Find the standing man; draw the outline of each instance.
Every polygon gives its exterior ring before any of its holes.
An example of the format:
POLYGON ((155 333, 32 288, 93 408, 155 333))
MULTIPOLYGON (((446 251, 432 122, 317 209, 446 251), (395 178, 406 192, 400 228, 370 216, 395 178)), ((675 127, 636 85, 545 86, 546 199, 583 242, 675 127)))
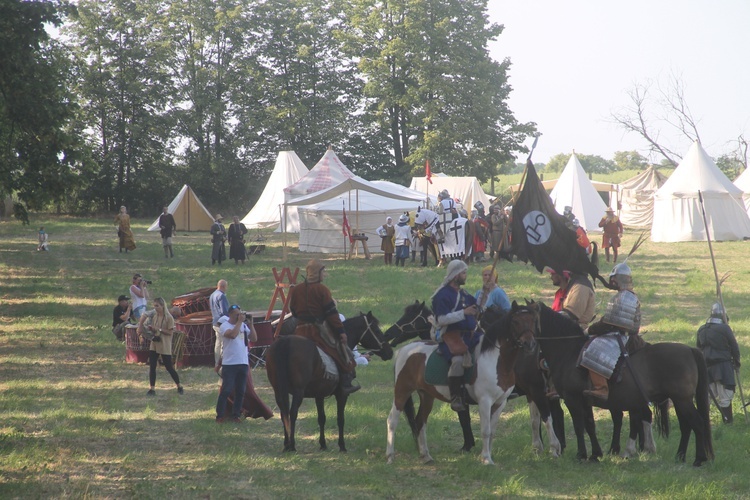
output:
POLYGON ((732 401, 736 384, 735 373, 740 367, 740 354, 738 344, 732 330, 728 324, 728 315, 725 322, 725 314, 721 303, 715 303, 712 307, 710 316, 706 323, 700 327, 697 333, 697 346, 703 353, 708 368, 709 386, 709 391, 715 398, 725 424, 731 424, 733 420, 732 401))
POLYGON ((608 263, 610 260, 610 253, 609 249, 612 248, 615 263, 617 262, 618 254, 618 249, 621 244, 621 238, 623 231, 623 226, 618 217, 614 214, 614 210, 610 207, 606 209, 606 213, 597 226, 603 228, 603 236, 602 247, 605 249, 606 259, 608 263))
POLYGON ((147 288, 147 282, 143 279, 141 274, 137 273, 133 275, 133 277, 131 286, 129 290, 131 298, 132 310, 132 315, 135 320, 139 319, 141 315, 145 312, 149 296, 147 288))
MULTIPOLYGON (((507 218, 503 212, 500 206, 495 204, 490 206, 490 236, 491 240, 490 247, 490 257, 493 258, 495 253, 499 249, 505 227, 507 222, 507 218)), ((509 249, 504 245, 503 251, 507 253, 509 249)))
POLYGON ((548 268, 553 285, 558 286, 552 306, 553 310, 566 315, 571 319, 576 322, 585 330, 594 317, 595 313, 595 293, 592 284, 585 275, 565 271, 561 274, 556 273, 553 269, 548 268))
POLYGON ((466 282, 468 267, 466 263, 460 260, 453 260, 448 264, 446 275, 441 285, 432 297, 432 307, 437 323, 436 339, 440 344, 437 350, 451 363, 448 375, 448 381, 451 400, 451 408, 455 411, 461 411, 465 409, 462 393, 462 387, 464 368, 471 366, 471 357, 470 353, 479 342, 480 335, 477 331, 477 324, 476 317, 479 311, 474 297, 461 288, 466 282))
POLYGON ((215 333, 215 344, 214 348, 215 362, 215 370, 218 372, 220 362, 222 354, 222 338, 220 330, 219 319, 227 314, 229 309, 228 300, 226 296, 227 284, 226 280, 222 279, 218 281, 216 290, 210 295, 209 300, 212 316, 212 326, 215 333))
POLYGON ((312 259, 307 264, 305 281, 291 288, 289 298, 290 309, 293 315, 298 321, 294 334, 307 338, 312 341, 333 358, 338 367, 340 375, 340 388, 346 396, 359 390, 361 386, 353 386, 352 383, 356 375, 355 371, 356 363, 347 344, 347 339, 343 325, 330 291, 322 282, 327 275, 324 264, 317 259, 312 259))
POLYGON ((399 217, 398 223, 395 227, 394 242, 396 250, 396 261, 395 265, 398 266, 399 264, 403 267, 409 255, 409 247, 411 243, 411 228, 409 225, 409 216, 405 213, 399 217))
POLYGON ((210 232, 212 236, 212 266, 218 261, 219 265, 221 265, 222 261, 226 259, 225 240, 226 242, 226 231, 222 222, 223 218, 221 214, 217 214, 214 222, 211 227, 210 232))
POLYGON ((244 238, 248 231, 245 225, 239 221, 238 216, 233 216, 233 223, 229 226, 228 233, 228 240, 230 247, 229 259, 234 259, 236 264, 240 261, 244 264, 246 257, 244 238))
POLYGON ((165 258, 174 257, 172 247, 172 236, 177 231, 175 219, 172 214, 168 213, 168 207, 164 205, 163 211, 159 218, 159 224, 165 258))
POLYGON ((247 344, 245 333, 246 326, 244 322, 246 315, 238 305, 233 305, 228 308, 228 320, 221 324, 220 331, 223 346, 222 365, 222 384, 216 407, 216 420, 218 424, 224 422, 227 399, 234 392, 233 414, 231 418, 232 422, 241 422, 242 404, 244 397, 249 366, 247 344))
POLYGON ((497 284, 498 275, 491 264, 482 269, 482 288, 476 292, 475 297, 480 311, 484 311, 490 307, 495 306, 499 308, 503 313, 509 312, 511 308, 511 304, 505 291, 497 284))

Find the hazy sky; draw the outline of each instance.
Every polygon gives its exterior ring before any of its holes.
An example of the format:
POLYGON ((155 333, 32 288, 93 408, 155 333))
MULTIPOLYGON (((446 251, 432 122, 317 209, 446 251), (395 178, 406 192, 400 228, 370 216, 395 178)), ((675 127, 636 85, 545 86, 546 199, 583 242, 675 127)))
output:
MULTIPOLYGON (((703 147, 715 158, 734 149, 732 142, 742 133, 750 140, 750 0, 631 0, 624 2, 601 0, 488 0, 490 21, 505 25, 504 33, 490 46, 492 56, 498 60, 510 57, 511 108, 520 121, 535 121, 542 135, 534 155, 535 162, 545 162, 555 154, 575 151, 584 154, 596 154, 610 160, 617 150, 637 150, 646 156, 649 148, 643 139, 611 123, 611 113, 631 104, 627 92, 637 84, 653 83, 650 95, 656 97, 658 88, 667 89, 674 74, 682 81, 686 100, 698 125, 703 147)), ((688 139, 661 124, 661 138, 682 155, 690 145, 688 139)), ((654 102, 652 116, 656 117, 661 109, 654 102)), ((651 161, 660 162, 661 157, 651 156, 651 161)))

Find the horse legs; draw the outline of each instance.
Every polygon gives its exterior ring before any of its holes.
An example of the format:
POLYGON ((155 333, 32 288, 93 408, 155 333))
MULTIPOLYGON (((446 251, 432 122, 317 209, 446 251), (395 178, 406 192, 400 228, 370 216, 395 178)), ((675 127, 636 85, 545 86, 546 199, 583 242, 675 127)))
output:
POLYGON ((544 447, 541 437, 541 415, 539 410, 535 403, 529 398, 527 398, 529 407, 532 439, 532 449, 539 454, 543 453, 544 447))
POLYGON ((463 447, 461 449, 462 452, 467 452, 471 450, 475 445, 475 441, 471 427, 470 415, 468 407, 464 411, 457 412, 460 424, 462 429, 464 441, 463 447))
MULTIPOLYGON (((552 420, 552 425, 556 439, 559 443, 560 451, 561 455, 566 446, 564 413, 559 398, 553 400, 548 399, 548 403, 550 410, 550 417, 552 420)), ((552 441, 550 437, 550 445, 552 445, 552 441)))
POLYGON ((394 445, 395 432, 398 425, 401 412, 397 407, 394 400, 391 410, 387 419, 387 435, 386 458, 388 464, 392 464, 395 458, 395 443, 394 445))
POLYGON ((691 400, 683 401, 677 401, 673 399, 674 408, 680 424, 681 436, 680 444, 678 448, 677 458, 681 461, 685 462, 691 431, 695 433, 696 445, 696 454, 693 466, 700 466, 708 460, 706 449, 706 437, 704 433, 704 424, 703 419, 691 400))
POLYGON ((576 405, 572 404, 569 397, 566 401, 566 405, 569 411, 572 420, 578 448, 576 456, 577 460, 587 460, 587 453, 584 435, 584 413, 585 413, 583 401, 578 401, 576 405))
POLYGON ((300 390, 295 390, 292 394, 292 399, 288 419, 288 431, 285 423, 285 446, 284 451, 296 451, 295 433, 296 427, 296 422, 298 415, 299 408, 302 402, 303 396, 303 392, 300 390))
POLYGON ((496 426, 502 409, 505 405, 505 401, 498 406, 494 406, 488 398, 481 398, 478 403, 480 418, 480 423, 482 438, 482 450, 481 455, 482 463, 486 465, 494 465, 491 455, 491 448, 496 426))
POLYGON ((324 398, 320 397, 315 398, 318 416, 319 434, 319 440, 320 450, 327 450, 327 445, 325 435, 325 431, 326 417, 324 403, 324 398))
POLYGON ((591 455, 589 458, 590 461, 598 461, 603 455, 597 436, 596 437, 595 421, 593 413, 593 406, 587 405, 585 412, 585 417, 584 424, 591 443, 592 451, 591 455))
POLYGON ((673 401, 675 412, 678 418, 681 434, 677 452, 676 459, 681 462, 686 462, 686 454, 689 443, 691 430, 690 425, 685 414, 683 414, 684 407, 680 406, 678 409, 678 402, 673 401))
POLYGON ((345 411, 348 396, 344 394, 340 395, 336 394, 337 410, 337 422, 339 434, 338 443, 340 452, 346 452, 344 437, 345 411))
POLYGON ((623 418, 623 412, 618 410, 610 410, 610 413, 613 424, 613 429, 612 438, 609 450, 609 455, 616 455, 620 454, 621 448, 620 450, 621 434, 623 418))
POLYGON ((419 431, 417 438, 417 442, 420 454, 420 458, 424 464, 432 463, 434 460, 431 456, 428 449, 426 435, 426 426, 428 417, 432 410, 435 398, 419 390, 420 406, 416 418, 416 424, 419 431))

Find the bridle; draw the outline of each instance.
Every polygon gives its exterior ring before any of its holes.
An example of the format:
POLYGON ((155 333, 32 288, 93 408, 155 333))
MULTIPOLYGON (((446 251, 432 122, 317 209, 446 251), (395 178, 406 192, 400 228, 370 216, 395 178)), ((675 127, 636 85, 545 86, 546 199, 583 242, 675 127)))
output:
POLYGON ((414 325, 420 319, 425 322, 426 328, 424 330, 430 330, 430 325, 429 320, 423 316, 420 310, 420 314, 415 315, 415 317, 409 322, 402 325, 397 323, 392 325, 400 330, 402 334, 407 335, 406 327, 412 327, 412 331, 417 333, 423 331, 424 329, 419 329, 414 325))
POLYGON ((366 329, 364 333, 360 336, 360 342, 369 334, 378 346, 374 351, 382 351, 382 347, 386 342, 379 340, 373 328, 372 323, 369 319, 367 315, 361 315, 366 325, 366 329))

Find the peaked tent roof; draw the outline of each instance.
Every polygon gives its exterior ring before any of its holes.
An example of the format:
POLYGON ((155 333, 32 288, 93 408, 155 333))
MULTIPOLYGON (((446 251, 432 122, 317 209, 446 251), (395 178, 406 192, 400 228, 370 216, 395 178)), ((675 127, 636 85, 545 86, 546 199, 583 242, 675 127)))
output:
POLYGON ((653 220, 653 194, 666 182, 667 177, 650 165, 645 171, 621 183, 616 196, 610 197, 610 207, 617 211, 619 206, 619 216, 623 224, 640 227, 650 227, 653 220))
MULTIPOLYGON (((241 221, 249 229, 264 229, 281 223, 280 207, 284 202, 284 188, 294 184, 307 174, 309 170, 294 151, 282 151, 278 153, 274 168, 262 193, 253 207, 241 221)), ((290 224, 298 225, 298 219, 296 209, 289 212, 290 224)))
MULTIPOLYGON (((168 213, 173 214, 178 231, 209 231, 214 219, 210 213, 201 202, 191 187, 185 184, 178 194, 168 206, 168 213)), ((148 231, 159 231, 159 216, 148 229, 148 231)))
POLYGON ((590 181, 575 153, 573 153, 550 195, 557 211, 562 214, 566 206, 570 206, 580 225, 587 231, 596 231, 601 232, 598 223, 605 214, 607 207, 599 194, 590 181))
POLYGON ((717 241, 739 240, 750 236, 750 221, 742 200, 742 191, 723 174, 699 143, 695 141, 671 176, 654 195, 654 217, 651 233, 652 242, 706 241, 706 234, 698 192, 702 194, 704 209, 711 239, 717 241))
POLYGON ((750 215, 750 168, 747 168, 743 173, 739 175, 737 179, 732 183, 743 191, 743 199, 745 204, 746 210, 750 215))
POLYGON ((291 185, 284 188, 285 199, 288 200, 335 186, 347 179, 353 178, 354 174, 343 164, 332 149, 328 149, 324 155, 312 169, 303 177, 291 185))
POLYGON ((448 176, 438 173, 431 175, 432 184, 428 183, 426 177, 413 177, 409 188, 413 190, 435 196, 445 188, 452 198, 460 200, 466 210, 470 213, 477 201, 481 201, 487 211, 489 210, 490 200, 482 188, 476 177, 472 176, 448 176))

